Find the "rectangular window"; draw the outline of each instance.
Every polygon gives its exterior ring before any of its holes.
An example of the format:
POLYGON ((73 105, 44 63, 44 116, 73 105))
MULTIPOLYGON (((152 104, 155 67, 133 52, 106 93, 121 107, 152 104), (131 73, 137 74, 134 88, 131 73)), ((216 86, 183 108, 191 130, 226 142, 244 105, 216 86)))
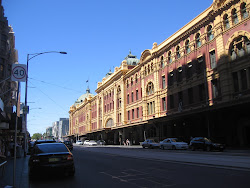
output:
POLYGON ((166 98, 164 98, 166 97, 162 98, 162 110, 165 111, 166 111, 166 98))
POLYGON ((139 118, 139 107, 137 107, 137 118, 139 118))
POLYGON ((247 88, 247 73, 246 75, 247 69, 244 69, 240 71, 241 80, 242 90, 246 90, 247 88))
POLYGON ((193 88, 189 88, 188 91, 188 96, 189 104, 192 104, 193 102, 193 88))
POLYGON ((173 71, 169 73, 168 76, 168 86, 172 86, 174 81, 174 76, 173 71))
POLYGON ((134 113, 134 109, 132 109, 132 119, 135 119, 134 113))
POLYGON ((136 100, 140 99, 139 98, 139 94, 137 89, 136 91, 136 100))
POLYGON ((199 86, 199 97, 200 101, 205 101, 206 96, 205 91, 205 86, 206 85, 202 84, 200 85, 199 86))
POLYGON ((174 107, 174 95, 170 95, 170 109, 173 109, 174 107))
POLYGON ((129 104, 129 93, 127 96, 127 104, 129 104))
POLYGON ((218 81, 219 80, 215 79, 211 81, 212 85, 212 88, 213 98, 217 98, 219 95, 219 86, 218 81))
POLYGON ((147 112, 148 110, 148 116, 150 113, 150 105, 151 104, 147 103, 147 110, 148 108, 147 112))
POLYGON ((128 111, 128 120, 130 120, 130 111, 128 111))
POLYGON ((215 50, 214 50, 209 53, 210 57, 210 61, 211 69, 217 68, 216 67, 216 57, 215 50))
POLYGON ((183 106, 183 96, 182 92, 179 92, 178 95, 179 100, 178 107, 178 111, 181 112, 182 112, 183 106))
POLYGON ((134 95, 132 91, 131 97, 131 101, 134 102, 134 95))
POLYGON ((165 76, 166 75, 162 76, 162 89, 165 89, 165 76))
POLYGON ((192 63, 188 63, 187 66, 187 70, 186 68, 187 72, 185 73, 187 73, 186 78, 187 76, 187 79, 192 77, 192 67, 193 67, 192 63))
POLYGON ((151 101, 150 103, 150 114, 154 113, 153 112, 153 106, 151 101))
POLYGON ((178 68, 177 81, 180 82, 182 81, 182 67, 180 67, 178 68))
POLYGON ((203 71, 204 59, 203 55, 201 58, 200 56, 197 60, 196 66, 196 70, 197 74, 201 74, 203 71))
POLYGON ((237 92, 239 91, 239 87, 238 76, 237 72, 234 72, 232 73, 233 79, 234 91, 237 92))

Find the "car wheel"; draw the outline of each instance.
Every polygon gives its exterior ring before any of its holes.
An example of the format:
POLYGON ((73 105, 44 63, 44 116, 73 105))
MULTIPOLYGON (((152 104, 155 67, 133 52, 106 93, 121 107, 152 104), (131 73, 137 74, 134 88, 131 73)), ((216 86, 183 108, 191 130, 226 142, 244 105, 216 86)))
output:
POLYGON ((176 150, 176 146, 172 146, 172 150, 176 150))
POLYGON ((161 149, 164 150, 165 149, 164 146, 161 146, 161 149))
POLYGON ((149 147, 149 149, 152 149, 153 148, 151 144, 149 147))
POLYGON ((207 146, 206 149, 206 151, 209 151, 207 152, 211 151, 211 146, 207 146))
POLYGON ((145 148, 145 146, 141 146, 143 147, 144 150, 145 148))

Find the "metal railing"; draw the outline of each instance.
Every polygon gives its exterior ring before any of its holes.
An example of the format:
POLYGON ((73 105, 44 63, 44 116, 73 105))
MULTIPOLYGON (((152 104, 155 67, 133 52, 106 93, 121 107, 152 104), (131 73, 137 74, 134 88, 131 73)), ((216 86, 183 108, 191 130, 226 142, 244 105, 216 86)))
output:
POLYGON ((4 174, 5 170, 5 166, 7 163, 7 161, 0 161, 0 176, 1 178, 4 174))

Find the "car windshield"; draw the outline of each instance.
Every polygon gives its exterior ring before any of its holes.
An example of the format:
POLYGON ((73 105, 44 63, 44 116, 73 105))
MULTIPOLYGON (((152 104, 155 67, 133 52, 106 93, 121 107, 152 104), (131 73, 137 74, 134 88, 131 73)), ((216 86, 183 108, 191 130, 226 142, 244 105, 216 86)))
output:
POLYGON ((71 142, 70 141, 66 141, 63 143, 67 144, 71 144, 71 142))
POLYGON ((64 152, 68 152, 68 150, 65 146, 64 144, 41 144, 37 145, 37 152, 35 153, 49 153, 64 152))
POLYGON ((206 138, 203 139, 207 142, 212 142, 210 139, 206 138))
POLYGON ((183 142, 183 141, 177 138, 173 138, 172 140, 171 138, 172 142, 183 142))

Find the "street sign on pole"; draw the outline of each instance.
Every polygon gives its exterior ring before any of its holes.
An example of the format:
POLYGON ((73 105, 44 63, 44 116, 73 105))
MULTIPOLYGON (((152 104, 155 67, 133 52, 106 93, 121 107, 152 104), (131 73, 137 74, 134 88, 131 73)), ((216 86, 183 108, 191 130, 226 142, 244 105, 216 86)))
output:
POLYGON ((26 81, 27 73, 27 66, 24 64, 12 64, 12 69, 11 80, 14 81, 24 82, 26 81))

